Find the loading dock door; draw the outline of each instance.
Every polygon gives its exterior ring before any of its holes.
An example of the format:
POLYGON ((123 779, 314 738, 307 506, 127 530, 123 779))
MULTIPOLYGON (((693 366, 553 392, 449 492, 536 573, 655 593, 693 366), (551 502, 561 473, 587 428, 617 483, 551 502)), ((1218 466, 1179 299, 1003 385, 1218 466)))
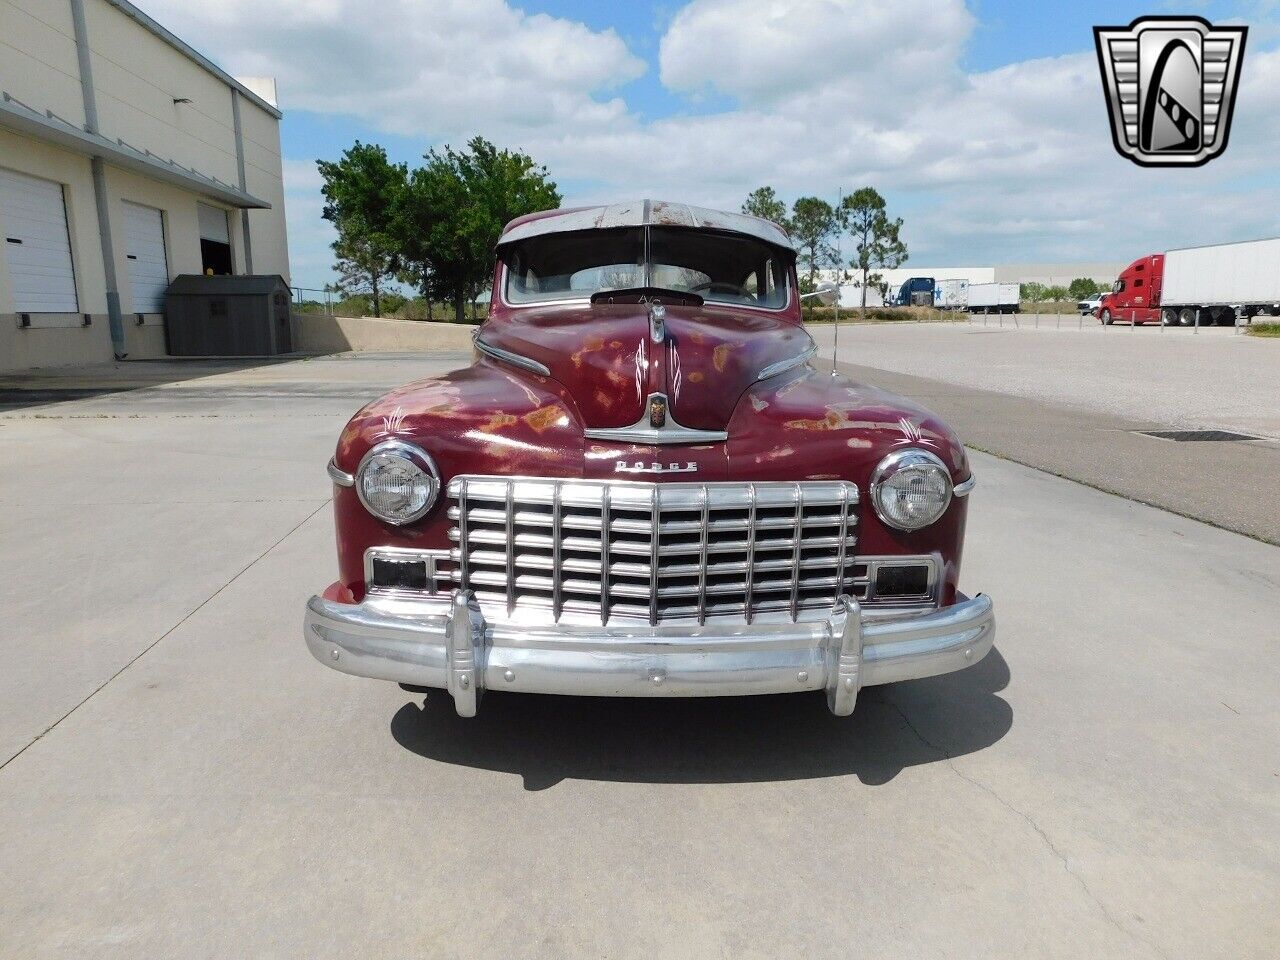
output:
POLYGON ((77 313, 78 304, 63 190, 60 184, 0 169, 0 235, 3 239, 3 259, 13 291, 14 311, 22 313, 77 313))
POLYGON ((162 313, 169 280, 161 211, 124 201, 123 224, 133 312, 147 314, 162 313))
POLYGON ((200 203, 197 205, 202 263, 202 272, 208 275, 230 275, 234 273, 227 211, 200 203))

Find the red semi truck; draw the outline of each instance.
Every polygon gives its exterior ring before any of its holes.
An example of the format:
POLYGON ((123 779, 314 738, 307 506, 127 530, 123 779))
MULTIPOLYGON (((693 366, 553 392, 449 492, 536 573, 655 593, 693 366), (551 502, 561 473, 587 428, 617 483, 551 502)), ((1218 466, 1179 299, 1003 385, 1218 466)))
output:
POLYGON ((1237 317, 1250 318, 1257 315, 1280 316, 1280 238, 1172 250, 1141 257, 1121 272, 1110 293, 1104 295, 1093 315, 1107 326, 1117 321, 1137 324, 1160 322, 1168 326, 1231 325, 1237 317))

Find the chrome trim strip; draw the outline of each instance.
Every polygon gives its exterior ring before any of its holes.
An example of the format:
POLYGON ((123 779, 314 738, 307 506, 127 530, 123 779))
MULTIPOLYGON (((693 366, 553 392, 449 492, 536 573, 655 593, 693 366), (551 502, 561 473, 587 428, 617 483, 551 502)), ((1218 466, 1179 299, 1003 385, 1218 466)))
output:
POLYGON ((650 626, 656 626, 658 621, 659 584, 658 580, 661 532, 660 520, 661 514, 660 498, 661 488, 660 484, 654 484, 651 490, 650 513, 651 520, 650 567, 650 589, 649 620, 650 626))
POLYGON ((805 364, 817 353, 817 344, 811 344, 805 351, 794 357, 773 363, 761 369, 757 376, 757 382, 765 380, 791 369, 805 364))
MULTIPOLYGON (((799 587, 801 572, 801 558, 804 536, 804 496, 800 485, 797 481, 794 485, 795 506, 794 511, 794 527, 792 553, 792 572, 789 604, 791 617, 794 623, 798 621, 799 605, 799 587)), ((837 600, 842 593, 841 585, 838 580, 835 584, 837 600)), ((847 492, 847 488, 842 488, 842 495, 847 492)))
MULTIPOLYGON (((602 490, 601 507, 601 534, 600 557, 601 597, 601 622, 607 625, 610 615, 610 580, 611 566, 610 547, 612 535, 611 502, 611 490, 607 486, 602 490)), ((563 570, 559 568, 555 573, 557 590, 562 590, 563 570)), ((561 493, 561 484, 556 484, 556 490, 552 497, 558 498, 561 493)), ((557 543, 557 551, 561 548, 557 543)))
POLYGON ((699 490, 700 511, 700 521, 701 525, 699 543, 698 597, 697 612, 699 626, 706 624, 706 592, 708 565, 709 560, 708 553, 709 521, 710 502, 707 488, 704 484, 699 490))
POLYGON ((505 525, 506 547, 506 579, 505 586, 507 614, 509 618, 514 611, 516 601, 515 584, 515 564, 516 556, 515 533, 515 522, 516 508, 513 492, 513 481, 507 480, 505 502, 506 510, 505 525))
POLYGON ((503 625, 487 622, 471 594, 460 590, 452 596, 412 602, 390 598, 369 598, 360 604, 343 604, 312 596, 305 609, 304 638, 311 653, 325 665, 348 674, 448 689, 462 715, 474 714, 479 693, 494 686, 517 692, 601 696, 669 697, 742 695, 826 690, 835 713, 850 709, 861 687, 947 673, 976 664, 993 648, 996 627, 992 599, 982 595, 902 619, 880 620, 843 597, 827 619, 814 622, 719 626, 601 627, 503 625))
POLYGON ((635 423, 621 428, 587 428, 584 432, 585 438, 643 445, 706 444, 728 441, 728 431, 716 431, 688 428, 676 422, 665 394, 656 392, 646 398, 640 419, 635 423), (663 427, 653 428, 649 419, 650 403, 661 401, 666 407, 668 414, 663 427))
POLYGON ((331 459, 326 466, 327 473, 332 482, 340 486, 349 488, 354 486, 355 482, 355 476, 338 468, 334 459, 331 459))
POLYGON ((952 490, 953 496, 957 496, 962 497, 968 495, 976 485, 976 475, 971 474, 968 479, 958 484, 954 485, 952 490))
POLYGON ((755 483, 748 483, 748 494, 747 547, 745 576, 745 619, 748 624, 752 624, 753 612, 753 599, 754 575, 756 567, 755 556, 756 549, 757 513, 757 492, 755 483))
POLYGON ((480 352, 493 359, 508 363, 519 368, 544 376, 550 376, 549 368, 537 361, 489 344, 482 338, 477 330, 473 335, 473 343, 480 352))

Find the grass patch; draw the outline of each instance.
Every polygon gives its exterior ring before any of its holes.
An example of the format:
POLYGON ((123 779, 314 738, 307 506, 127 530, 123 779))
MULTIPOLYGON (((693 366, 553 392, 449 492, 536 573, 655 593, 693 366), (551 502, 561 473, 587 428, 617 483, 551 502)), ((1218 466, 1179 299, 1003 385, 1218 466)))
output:
POLYGON ((1247 326, 1246 331, 1250 336, 1276 338, 1280 338, 1280 323, 1276 322, 1266 322, 1264 323, 1254 323, 1247 326))
MULTIPOLYGON (((839 320, 841 324, 911 322, 960 322, 967 319, 967 314, 963 311, 945 311, 922 307, 868 307, 865 312, 857 308, 840 308, 839 320)), ((804 306, 802 310, 804 322, 816 324, 833 323, 836 318, 836 309, 832 307, 814 307, 804 306)))

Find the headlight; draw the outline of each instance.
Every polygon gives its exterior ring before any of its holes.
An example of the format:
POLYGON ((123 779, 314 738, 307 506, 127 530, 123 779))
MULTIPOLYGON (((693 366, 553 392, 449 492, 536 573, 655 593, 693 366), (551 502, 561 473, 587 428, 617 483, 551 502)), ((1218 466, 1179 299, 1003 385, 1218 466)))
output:
POLYGON ((429 455, 414 445, 400 440, 388 440, 374 446, 363 457, 356 473, 355 484, 359 500, 371 514, 386 522, 397 525, 409 524, 425 515, 434 503, 440 488, 439 472, 429 455))
POLYGON ((915 531, 934 523, 947 509, 952 497, 952 484, 948 470, 938 456, 916 448, 891 453, 882 460, 872 475, 871 486, 871 500, 878 516, 887 526, 904 531, 915 531))

